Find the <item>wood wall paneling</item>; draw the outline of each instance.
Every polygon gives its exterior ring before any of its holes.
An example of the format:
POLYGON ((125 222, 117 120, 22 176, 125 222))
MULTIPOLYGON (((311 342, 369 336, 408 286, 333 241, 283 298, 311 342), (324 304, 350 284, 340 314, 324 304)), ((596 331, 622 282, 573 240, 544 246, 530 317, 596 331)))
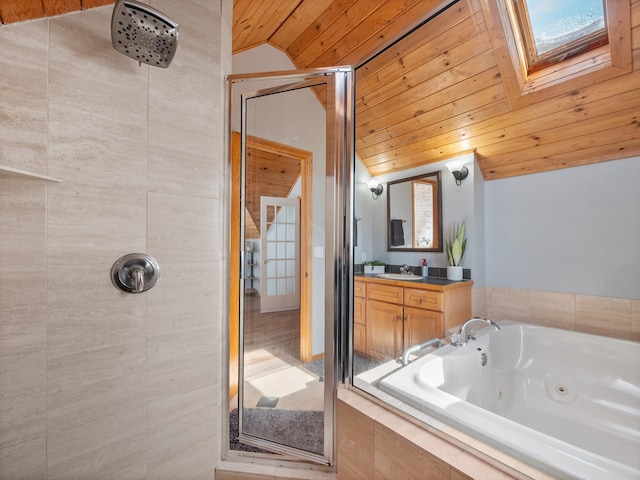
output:
POLYGON ((83 10, 111 4, 115 4, 113 0, 81 0, 83 10))
POLYGON ((0 18, 3 24, 7 24, 32 19, 44 17, 44 10, 43 5, 40 0, 3 0, 0 4, 0 18))
POLYGON ((75 11, 113 4, 114 0, 3 0, 0 3, 0 20, 2 24, 7 24, 40 18, 58 15, 75 11))
POLYGON ((46 16, 53 16, 83 9, 82 8, 81 0, 42 0, 43 5, 46 16))

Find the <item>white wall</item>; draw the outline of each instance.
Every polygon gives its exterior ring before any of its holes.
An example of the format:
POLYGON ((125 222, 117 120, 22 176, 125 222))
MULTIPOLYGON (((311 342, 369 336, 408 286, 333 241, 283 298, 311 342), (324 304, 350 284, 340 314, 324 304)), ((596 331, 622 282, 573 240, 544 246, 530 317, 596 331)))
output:
POLYGON ((626 159, 488 182, 485 187, 486 201, 485 213, 486 223, 486 281, 489 286, 519 288, 640 299, 640 156, 626 159))
POLYGON ((374 226, 379 221, 373 214, 377 212, 376 207, 383 202, 386 207, 386 197, 384 192, 377 200, 373 200, 370 189, 366 185, 370 178, 370 176, 365 167, 357 156, 356 157, 353 176, 354 188, 354 217, 361 219, 357 223, 357 246, 354 247, 354 254, 353 263, 362 263, 373 260, 384 260, 381 258, 377 258, 378 250, 373 251, 374 237, 373 232, 374 226))
MULTIPOLYGON (((251 134, 298 148, 313 152, 313 174, 312 185, 313 193, 312 246, 324 249, 326 139, 324 133, 326 129, 326 113, 324 108, 309 89, 289 93, 285 96, 276 96, 260 99, 261 105, 258 119, 254 117, 249 127, 251 134)), ((284 53, 266 44, 233 55, 233 74, 295 70, 294 66, 284 53)), ((314 257, 312 263, 312 316, 313 330, 312 351, 314 355, 324 352, 324 300, 325 258, 314 257)), ((249 81, 238 88, 234 87, 235 91, 253 92, 261 88, 281 84, 281 80, 275 82, 271 81, 249 81)), ((234 115, 232 119, 232 128, 239 132, 240 118, 240 108, 234 108, 234 115)), ((239 105, 239 101, 234 101, 234 106, 239 105)))

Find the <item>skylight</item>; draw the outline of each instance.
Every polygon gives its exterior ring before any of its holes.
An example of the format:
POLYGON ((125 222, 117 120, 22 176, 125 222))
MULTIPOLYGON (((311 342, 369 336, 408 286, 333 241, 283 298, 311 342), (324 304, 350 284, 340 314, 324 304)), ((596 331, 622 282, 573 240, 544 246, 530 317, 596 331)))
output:
POLYGON ((605 8, 602 0, 512 0, 515 12, 518 18, 522 39, 525 45, 530 71, 562 60, 576 54, 582 53, 596 47, 606 44, 608 40, 605 18, 605 8))

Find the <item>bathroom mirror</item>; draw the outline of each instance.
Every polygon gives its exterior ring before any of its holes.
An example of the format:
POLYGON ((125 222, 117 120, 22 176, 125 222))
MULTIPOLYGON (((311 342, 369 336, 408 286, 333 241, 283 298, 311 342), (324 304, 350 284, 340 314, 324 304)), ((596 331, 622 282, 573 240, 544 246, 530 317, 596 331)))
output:
POLYGON ((436 171, 425 174, 393 181, 387 183, 387 251, 420 251, 443 252, 442 214, 441 171, 436 171))

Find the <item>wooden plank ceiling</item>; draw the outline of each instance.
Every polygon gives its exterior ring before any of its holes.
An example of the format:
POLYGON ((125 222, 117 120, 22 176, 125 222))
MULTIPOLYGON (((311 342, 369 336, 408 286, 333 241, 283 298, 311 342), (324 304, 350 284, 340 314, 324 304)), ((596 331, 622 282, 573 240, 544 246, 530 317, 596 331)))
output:
POLYGON ((252 239, 261 238, 260 231, 262 221, 273 222, 273 217, 262 219, 260 201, 263 196, 267 196, 283 198, 288 198, 293 187, 301 174, 301 158, 306 158, 310 153, 283 145, 267 140, 253 137, 247 139, 247 153, 245 171, 247 189, 245 193, 246 211, 245 238, 252 239))
MULTIPOLYGON (((626 34, 631 36, 628 69, 615 77, 574 84, 570 80, 557 93, 529 104, 515 105, 509 101, 506 82, 495 50, 495 24, 488 15, 486 5, 494 0, 461 0, 410 37, 358 70, 356 100, 356 151, 373 176, 438 161, 475 150, 484 179, 496 179, 598 162, 640 154, 640 0, 618 0, 630 19, 626 34)), ((356 64, 431 12, 440 2, 431 0, 233 0, 232 46, 235 53, 266 43, 286 52, 298 69, 356 64)), ((4 24, 112 3, 104 0, 1 0, 0 16, 4 24)))
POLYGON ((3 24, 7 24, 49 16, 54 16, 75 11, 88 9, 114 3, 113 0, 2 0, 0 3, 0 19, 3 24))

